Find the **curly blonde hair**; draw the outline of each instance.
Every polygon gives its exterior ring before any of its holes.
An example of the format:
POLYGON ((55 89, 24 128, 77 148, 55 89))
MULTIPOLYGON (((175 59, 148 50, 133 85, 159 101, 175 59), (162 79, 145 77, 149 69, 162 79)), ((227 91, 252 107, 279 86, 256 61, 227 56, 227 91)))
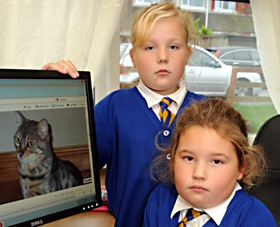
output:
POLYGON ((154 25, 159 19, 166 18, 174 16, 177 16, 179 21, 182 25, 183 29, 185 30, 186 36, 186 41, 187 45, 190 40, 197 40, 196 30, 194 25, 193 18, 191 13, 187 11, 183 11, 178 7, 176 7, 173 3, 169 2, 164 2, 160 3, 152 4, 151 6, 140 9, 135 15, 130 37, 132 45, 132 51, 136 47, 142 46, 146 42, 151 31, 154 25))
POLYGON ((258 146, 250 146, 248 140, 246 122, 239 112, 235 110, 232 106, 225 101, 219 98, 211 98, 200 102, 194 103, 181 112, 178 118, 172 139, 171 144, 168 148, 160 148, 162 152, 154 161, 152 167, 152 177, 156 180, 165 183, 173 183, 173 172, 174 158, 181 134, 193 126, 199 126, 213 129, 223 138, 231 143, 234 147, 238 156, 239 169, 245 167, 244 175, 240 182, 249 188, 256 184, 260 183, 265 174, 266 164, 262 148, 258 146))

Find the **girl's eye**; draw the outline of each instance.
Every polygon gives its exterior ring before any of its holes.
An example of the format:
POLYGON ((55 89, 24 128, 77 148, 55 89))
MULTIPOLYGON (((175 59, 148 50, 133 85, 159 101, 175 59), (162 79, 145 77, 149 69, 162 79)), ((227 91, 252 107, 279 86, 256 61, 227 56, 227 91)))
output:
POLYGON ((183 158, 187 161, 193 161, 193 157, 189 156, 187 156, 183 158))
POLYGON ((220 164, 222 164, 222 161, 220 160, 213 160, 213 163, 217 165, 220 164))
POLYGON ((36 144, 32 141, 31 141, 27 143, 27 145, 30 149, 31 148, 36 144))
POLYGON ((170 46, 170 49, 174 50, 179 48, 175 45, 171 45, 173 46, 170 46))
POLYGON ((148 50, 153 50, 155 48, 153 46, 149 46, 145 49, 148 50))

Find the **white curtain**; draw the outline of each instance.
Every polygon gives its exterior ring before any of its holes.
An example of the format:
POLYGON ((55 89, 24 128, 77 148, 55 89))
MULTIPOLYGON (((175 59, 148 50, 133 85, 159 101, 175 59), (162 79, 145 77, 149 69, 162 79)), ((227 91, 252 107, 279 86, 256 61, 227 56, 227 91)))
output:
POLYGON ((20 68, 41 69, 45 63, 69 59, 74 63, 79 70, 89 70, 92 76, 93 84, 98 83, 99 79, 106 70, 105 60, 110 59, 110 46, 119 24, 119 19, 121 10, 124 0, 1 0, 0 5, 0 68, 20 68))
POLYGON ((280 27, 279 23, 280 21, 280 0, 270 0, 266 1, 262 0, 250 0, 253 16, 254 25, 256 33, 257 39, 257 45, 260 55, 262 67, 266 81, 269 93, 276 109, 279 114, 280 112, 280 27))

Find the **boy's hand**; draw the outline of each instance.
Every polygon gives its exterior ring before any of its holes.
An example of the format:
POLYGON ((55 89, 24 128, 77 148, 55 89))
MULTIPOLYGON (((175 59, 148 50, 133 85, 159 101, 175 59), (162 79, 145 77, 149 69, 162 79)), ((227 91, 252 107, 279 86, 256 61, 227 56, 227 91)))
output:
POLYGON ((56 63, 48 63, 41 68, 44 70, 55 70, 63 74, 68 74, 73 78, 77 78, 79 75, 78 71, 71 61, 67 60, 65 61, 60 61, 56 63))

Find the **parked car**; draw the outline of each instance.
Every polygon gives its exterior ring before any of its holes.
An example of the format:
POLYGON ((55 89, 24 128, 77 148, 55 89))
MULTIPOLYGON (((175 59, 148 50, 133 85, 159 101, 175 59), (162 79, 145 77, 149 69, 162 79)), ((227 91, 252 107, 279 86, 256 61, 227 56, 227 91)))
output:
POLYGON ((138 84, 139 78, 138 72, 137 71, 133 66, 133 64, 130 57, 129 52, 132 47, 133 46, 129 43, 121 43, 120 46, 120 61, 119 59, 120 67, 120 86, 121 88, 130 87, 135 85, 138 84))
MULTIPOLYGON (((238 46, 222 46, 218 47, 207 47, 206 49, 212 53, 217 57, 224 63, 228 65, 243 67, 261 67, 260 59, 259 54, 257 48, 252 47, 238 46)), ((265 81, 265 77, 264 79, 263 73, 260 73, 261 78, 264 83, 265 81)))
POLYGON ((132 47, 132 44, 128 43, 121 43, 120 46, 120 66, 123 67, 121 66, 128 67, 133 67, 133 65, 131 59, 129 55, 129 52, 132 47))
MULTIPOLYGON (((204 48, 195 45, 193 53, 188 64, 185 68, 185 73, 184 77, 188 89, 195 92, 210 96, 219 96, 226 97, 229 87, 231 78, 232 70, 232 66, 226 65, 220 60, 204 48)), ((120 48, 124 50, 124 46, 126 46, 126 51, 124 51, 120 57, 120 64, 121 68, 120 79, 121 87, 126 87, 137 84, 139 80, 139 76, 136 70, 131 66, 133 66, 129 55, 129 51, 132 47, 130 43, 122 43, 120 48)), ((258 83, 262 82, 259 73, 243 73, 241 72, 237 74, 237 81, 244 81, 258 83)), ((257 95, 261 92, 262 88, 248 88, 240 87, 235 89, 235 94, 240 96, 249 95, 257 95)))
POLYGON ((249 67, 261 67, 259 54, 257 48, 240 46, 223 46, 221 47, 211 47, 205 48, 212 53, 217 57, 223 62, 228 65, 236 66, 249 67))

